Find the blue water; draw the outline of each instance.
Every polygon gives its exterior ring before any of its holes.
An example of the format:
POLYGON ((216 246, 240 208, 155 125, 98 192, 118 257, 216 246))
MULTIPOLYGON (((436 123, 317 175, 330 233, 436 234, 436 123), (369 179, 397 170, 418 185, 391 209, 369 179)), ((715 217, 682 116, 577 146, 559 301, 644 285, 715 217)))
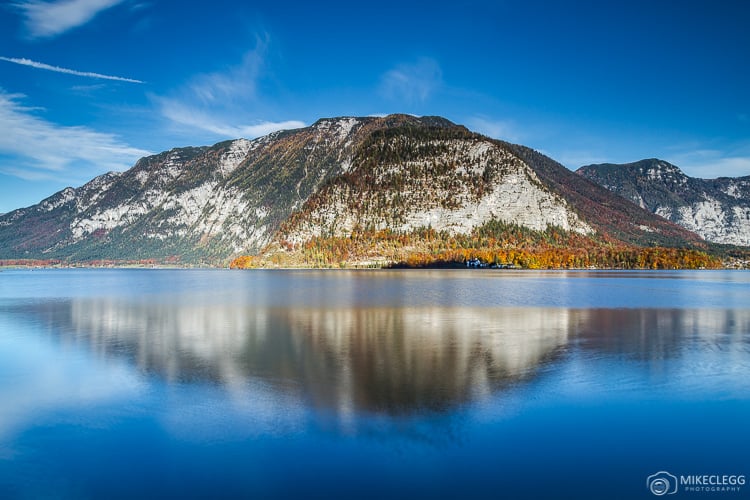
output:
MULTIPOLYGON (((750 274, 743 272, 613 272, 417 271, 7 270, 0 272, 0 498, 653 498, 646 479, 661 470, 676 475, 750 475, 750 274)), ((750 498, 750 485, 719 492, 694 492, 679 484, 675 498, 750 498)))

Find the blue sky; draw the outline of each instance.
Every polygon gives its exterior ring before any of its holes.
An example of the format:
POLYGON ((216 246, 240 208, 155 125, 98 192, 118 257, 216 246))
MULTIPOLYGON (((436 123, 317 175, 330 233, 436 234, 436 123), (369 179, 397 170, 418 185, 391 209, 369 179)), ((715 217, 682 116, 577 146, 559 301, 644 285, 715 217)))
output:
POLYGON ((655 156, 673 162, 694 177, 750 176, 750 1, 590 1, 344 2, 272 2, 140 0, 14 0, 0 4, 0 213, 33 204, 66 186, 79 186, 102 172, 127 169, 141 156, 179 146, 212 144, 228 138, 260 136, 277 129, 309 125, 320 117, 401 113, 442 116, 480 132, 538 149, 573 169, 592 162, 627 162, 655 156))

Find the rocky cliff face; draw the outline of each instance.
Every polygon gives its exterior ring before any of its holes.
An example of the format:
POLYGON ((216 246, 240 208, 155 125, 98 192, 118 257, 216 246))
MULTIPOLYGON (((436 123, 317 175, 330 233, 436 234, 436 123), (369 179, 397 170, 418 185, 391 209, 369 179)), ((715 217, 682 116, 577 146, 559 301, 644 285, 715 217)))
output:
POLYGON ((36 205, 0 215, 0 258, 56 258, 66 260, 176 258, 184 262, 199 261, 222 262, 237 254, 254 254, 275 240, 302 242, 314 236, 345 236, 358 229, 405 231, 426 227, 461 234, 494 219, 543 230, 549 225, 584 234, 603 233, 625 242, 650 244, 691 244, 700 240, 693 234, 632 205, 532 150, 488 139, 439 117, 393 115, 381 118, 325 118, 306 128, 279 132, 253 140, 238 139, 206 147, 179 148, 141 159, 128 172, 103 174, 79 188, 67 188, 36 205))
POLYGON ((690 178, 677 167, 659 159, 650 159, 628 164, 601 164, 582 167, 576 172, 648 210, 700 235, 711 242, 746 246, 750 245, 750 177, 706 179, 690 178))
POLYGON ((260 228, 248 232, 243 221, 247 204, 238 189, 220 189, 232 172, 244 159, 252 147, 259 147, 259 142, 238 140, 206 148, 181 148, 139 160, 133 168, 124 173, 109 173, 98 177, 78 189, 68 188, 32 207, 15 211, 0 218, 0 240, 5 254, 14 257, 53 257, 80 260, 100 258, 142 258, 189 254, 199 247, 209 256, 219 251, 239 249, 235 244, 241 238, 251 241, 260 228))
POLYGON ((426 227, 455 234, 466 233, 492 219, 510 221, 537 230, 543 230, 550 224, 570 231, 593 233, 593 228, 584 222, 562 197, 550 191, 544 186, 531 168, 503 146, 458 127, 437 131, 426 128, 397 129, 370 137, 353 157, 351 166, 344 174, 333 179, 314 195, 291 219, 282 232, 287 241, 301 243, 315 236, 346 236, 357 230, 377 231, 384 229, 407 232, 426 227))

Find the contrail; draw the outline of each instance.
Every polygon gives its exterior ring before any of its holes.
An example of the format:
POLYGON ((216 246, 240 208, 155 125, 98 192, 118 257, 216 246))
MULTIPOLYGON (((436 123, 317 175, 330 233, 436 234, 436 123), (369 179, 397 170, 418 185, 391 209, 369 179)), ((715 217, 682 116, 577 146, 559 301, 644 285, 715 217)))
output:
POLYGON ((0 56, 0 60, 1 60, 21 65, 29 66, 34 68, 47 70, 62 73, 85 77, 110 80, 141 84, 146 83, 140 80, 116 76, 107 75, 91 72, 86 72, 69 69, 51 65, 23 58, 11 58, 0 56))

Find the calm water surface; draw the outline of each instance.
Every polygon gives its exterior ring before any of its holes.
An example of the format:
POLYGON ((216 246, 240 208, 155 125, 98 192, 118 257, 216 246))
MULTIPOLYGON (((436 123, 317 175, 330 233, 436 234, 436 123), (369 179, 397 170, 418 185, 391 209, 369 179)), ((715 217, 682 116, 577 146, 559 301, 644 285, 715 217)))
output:
MULTIPOLYGON (((86 270, 0 271, 0 498, 651 498, 646 477, 663 470, 675 475, 750 475, 750 273, 740 272, 289 271, 86 270)), ((729 492, 680 491, 668 498, 750 498, 750 485, 729 492)))

